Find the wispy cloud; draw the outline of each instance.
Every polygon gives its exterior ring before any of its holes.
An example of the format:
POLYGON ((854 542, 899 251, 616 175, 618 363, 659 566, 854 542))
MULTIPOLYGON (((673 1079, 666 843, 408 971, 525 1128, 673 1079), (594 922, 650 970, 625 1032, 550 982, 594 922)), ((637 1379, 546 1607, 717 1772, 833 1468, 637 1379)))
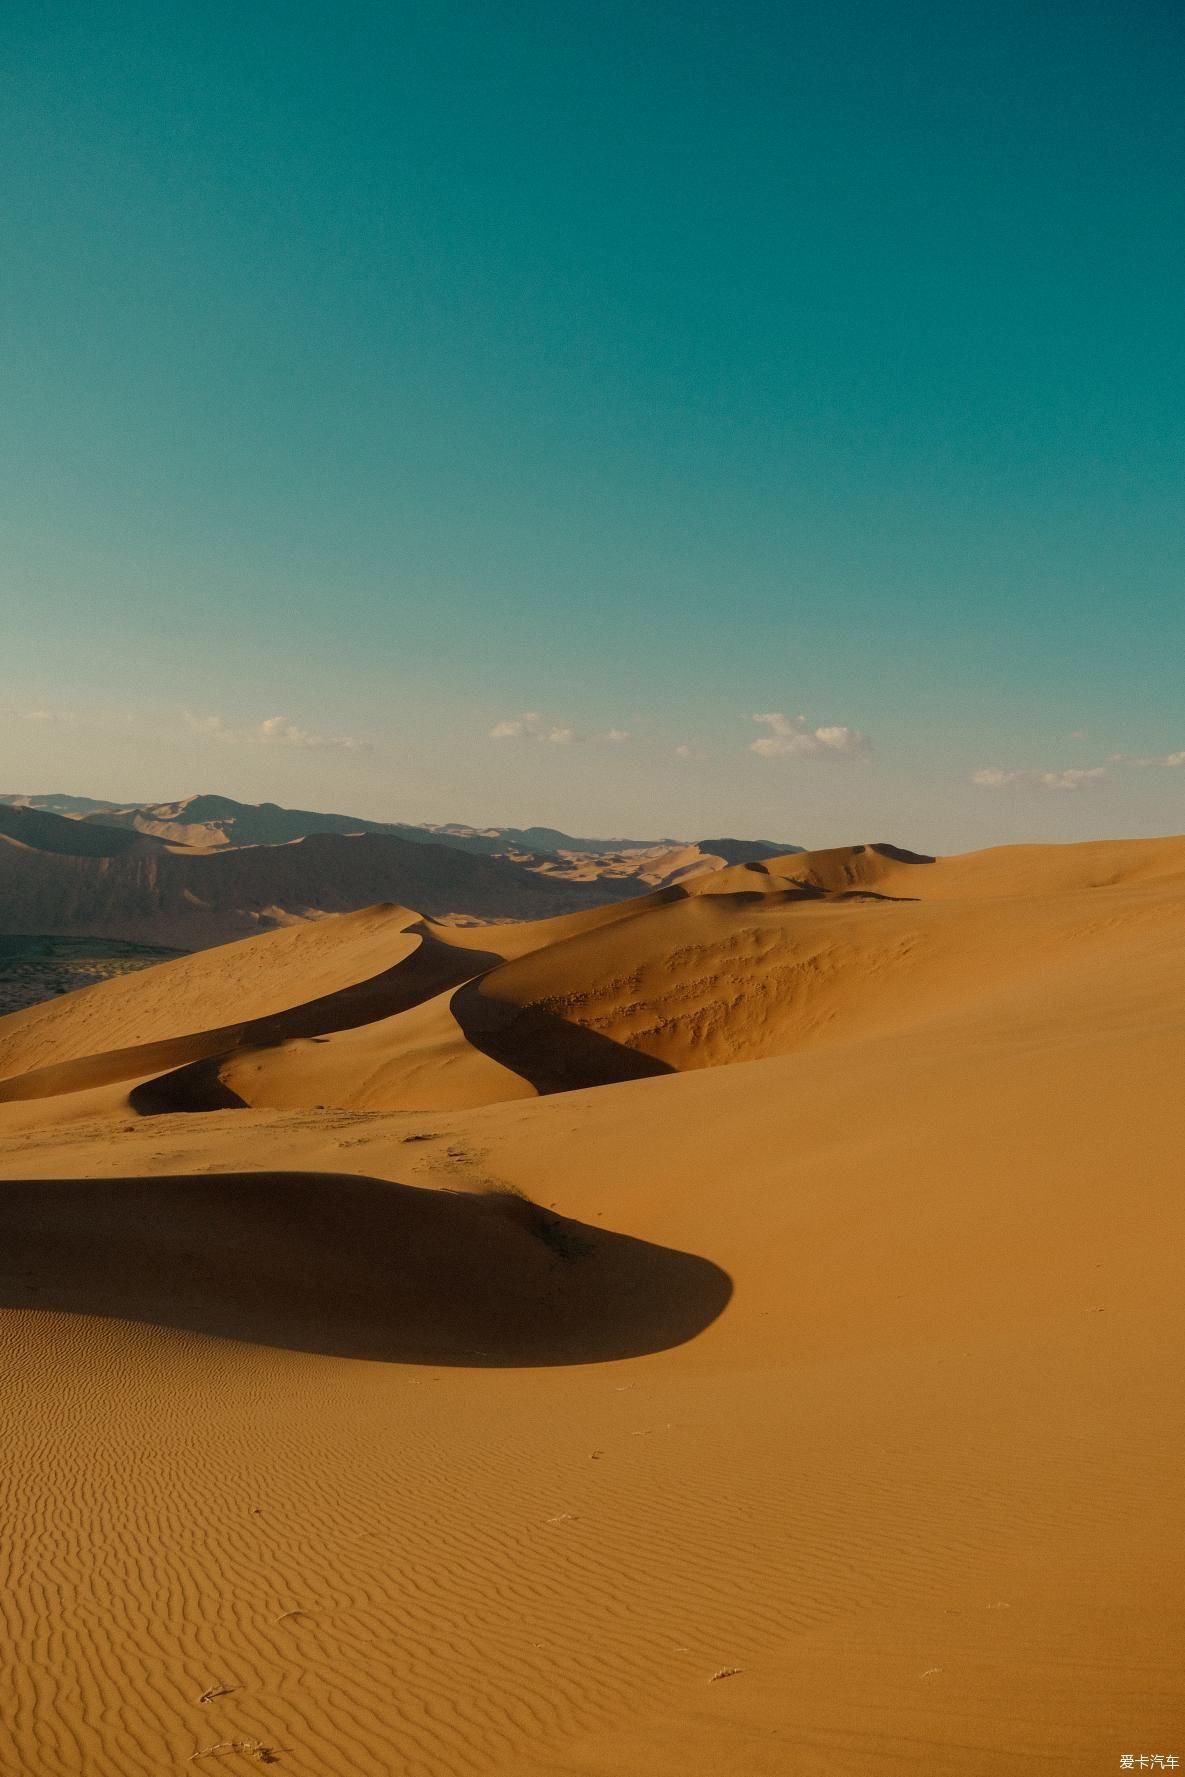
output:
POLYGON ((74 711, 49 708, 9 708, 0 708, 0 715, 40 725, 72 725, 78 721, 78 713, 74 711))
POLYGON ((1185 749, 1164 755, 1149 757, 1118 753, 1110 756, 1113 762, 1126 764, 1139 769, 1175 769, 1185 766, 1185 749))
POLYGON ((675 757, 684 760, 694 760, 701 761, 707 758, 707 754, 689 743, 681 743, 673 749, 675 757))
POLYGON ((998 767, 983 767, 971 773, 971 782, 981 787, 996 789, 1021 788, 1060 791, 1077 791, 1095 788, 1113 779, 1110 767, 1125 767, 1140 770, 1169 770, 1185 768, 1185 749, 1155 756, 1142 756, 1119 752, 1108 755, 1107 764, 1083 768, 1047 769, 1006 769, 998 767))
POLYGON ((323 734, 302 728, 283 716, 272 716, 253 726, 242 728, 230 725, 218 714, 199 715, 187 710, 183 713, 186 724, 194 734, 228 745, 260 745, 312 750, 329 750, 351 752, 366 752, 371 750, 370 743, 357 737, 340 734, 323 734))
POLYGON ((630 731, 614 727, 607 730, 604 737, 607 741, 619 744, 628 742, 632 737, 630 731))
POLYGON ((1104 766, 1087 768, 1072 768, 1061 770, 1018 769, 1008 770, 996 767, 981 768, 971 774, 971 781, 978 786, 989 788, 1027 787, 1055 791, 1080 791, 1097 787, 1107 780, 1108 774, 1104 766))
POLYGON ((749 750, 761 757, 768 758, 789 756, 822 757, 853 756, 870 751, 869 738, 860 731, 845 725, 822 726, 812 729, 803 715, 788 716, 779 712, 752 715, 752 720, 770 731, 750 744, 749 750))
POLYGON ((573 727, 562 724, 553 724, 545 720, 539 712, 527 711, 516 717, 499 721, 489 731, 490 738, 497 740, 528 739, 560 745, 568 744, 580 738, 573 727))

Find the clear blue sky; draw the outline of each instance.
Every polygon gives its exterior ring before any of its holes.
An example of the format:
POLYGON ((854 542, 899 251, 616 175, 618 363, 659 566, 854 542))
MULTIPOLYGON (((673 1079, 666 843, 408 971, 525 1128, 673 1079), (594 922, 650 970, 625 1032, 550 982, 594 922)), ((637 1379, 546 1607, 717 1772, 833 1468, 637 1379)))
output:
POLYGON ((4 390, 0 788, 156 798, 210 789, 392 818, 549 822, 584 831, 767 834, 814 844, 880 836, 926 848, 1185 829, 1183 680, 1185 656, 1185 11, 1172 3, 678 0, 201 5, 10 0, 0 23, 4 390))

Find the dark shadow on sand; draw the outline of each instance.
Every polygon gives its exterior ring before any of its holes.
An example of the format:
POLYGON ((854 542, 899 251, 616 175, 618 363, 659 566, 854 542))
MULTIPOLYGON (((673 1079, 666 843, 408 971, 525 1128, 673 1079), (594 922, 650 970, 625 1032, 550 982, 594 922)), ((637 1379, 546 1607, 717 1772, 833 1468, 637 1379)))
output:
POLYGON ((0 1183, 0 1306, 104 1317, 295 1351, 373 1360, 490 1367, 548 1366, 609 1361, 666 1349, 694 1338, 722 1313, 733 1291, 729 1275, 706 1258, 561 1217, 510 1194, 478 1196, 419 1188, 358 1175, 262 1172, 103 1179, 24 1180, 0 1183))
POLYGON ((671 1065, 537 1006, 520 1007, 483 994, 481 981, 470 981, 454 994, 449 1005, 466 1040, 482 1053, 528 1081, 542 1095, 676 1073, 671 1065))
POLYGON ((933 864, 937 857, 929 854, 920 854, 887 842, 878 842, 871 845, 869 849, 879 855, 903 864, 933 864))
POLYGON ((128 1108, 141 1117, 248 1108, 246 1101, 222 1080, 219 1069, 237 1050, 226 1053, 204 1058, 144 1081, 133 1087, 128 1095, 128 1108))

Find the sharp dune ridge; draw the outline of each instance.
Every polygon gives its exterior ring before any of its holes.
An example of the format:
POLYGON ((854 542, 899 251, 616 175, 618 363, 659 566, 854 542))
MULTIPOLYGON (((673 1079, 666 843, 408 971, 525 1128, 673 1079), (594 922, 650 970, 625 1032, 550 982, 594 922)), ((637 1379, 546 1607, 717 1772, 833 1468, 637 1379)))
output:
POLYGON ((751 1777, 850 1777, 921 1764, 960 1777, 1115 1768, 1122 1750, 1172 1750, 1184 1715, 1179 1610, 1182 1298, 1181 1073, 1185 1050, 1185 838, 924 856, 887 843, 732 859, 634 896, 493 926, 448 924, 414 902, 346 911, 204 950, 0 1019, 0 1330, 10 1390, 0 1497, 14 1560, 0 1602, 14 1673, 0 1725, 0 1767, 50 1777, 154 1777, 202 1755, 230 1769, 261 1747, 297 1777, 751 1777))

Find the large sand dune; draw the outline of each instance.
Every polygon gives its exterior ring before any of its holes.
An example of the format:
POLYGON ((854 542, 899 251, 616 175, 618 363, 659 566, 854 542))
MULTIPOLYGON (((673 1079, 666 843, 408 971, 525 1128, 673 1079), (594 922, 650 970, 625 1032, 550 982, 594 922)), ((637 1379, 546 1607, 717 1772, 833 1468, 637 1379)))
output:
POLYGON ((2 1482, 10 1569, 0 1605, 13 1657, 0 1767, 43 1777, 136 1777, 274 1761, 300 1776, 805 1777, 925 1768, 962 1777, 1118 1769, 1121 1753, 1184 1753, 1180 1590, 1181 1096, 1185 1035, 1185 840, 1002 850, 934 861, 870 846, 730 866, 640 900, 530 925, 456 930, 389 907, 229 945, 0 1021, 0 1215, 10 1420, 2 1482))

